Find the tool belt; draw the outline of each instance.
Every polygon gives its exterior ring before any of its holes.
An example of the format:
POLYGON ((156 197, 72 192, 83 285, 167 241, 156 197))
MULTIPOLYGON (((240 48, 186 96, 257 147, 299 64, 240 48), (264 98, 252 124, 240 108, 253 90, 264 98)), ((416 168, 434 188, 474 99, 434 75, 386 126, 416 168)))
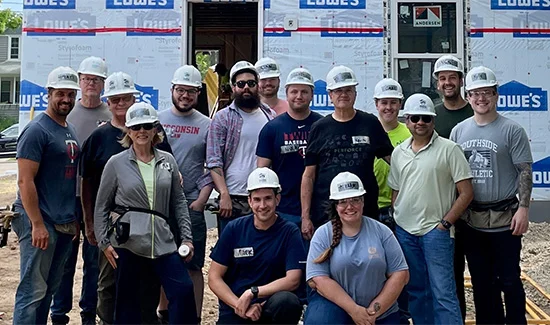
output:
POLYGON ((468 223, 471 227, 481 229, 494 229, 506 227, 509 227, 512 221, 513 216, 519 207, 519 202, 515 195, 512 197, 501 201, 486 203, 472 201, 469 207, 462 217, 462 219, 468 223))
POLYGON ((118 244, 123 244, 129 239, 130 231, 130 222, 129 218, 123 219, 124 215, 129 212, 140 212, 150 214, 161 217, 168 222, 168 218, 163 214, 157 211, 144 208, 134 207, 126 207, 118 205, 112 211, 111 216, 116 218, 113 225, 109 232, 115 231, 115 238, 118 244))
POLYGON ((11 222, 14 218, 19 216, 19 214, 14 212, 13 211, 13 207, 8 206, 4 207, 6 208, 0 209, 0 247, 3 247, 7 245, 8 235, 8 234, 11 230, 11 222))

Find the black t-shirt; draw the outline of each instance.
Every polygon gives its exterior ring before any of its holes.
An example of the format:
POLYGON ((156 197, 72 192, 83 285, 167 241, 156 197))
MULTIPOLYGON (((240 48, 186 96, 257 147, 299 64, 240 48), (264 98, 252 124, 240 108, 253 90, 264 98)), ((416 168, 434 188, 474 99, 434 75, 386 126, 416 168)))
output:
POLYGON ((364 210, 364 215, 374 218, 378 218, 378 187, 373 170, 373 165, 375 157, 381 158, 391 155, 393 147, 387 134, 378 120, 374 115, 358 110, 356 114, 349 122, 338 122, 331 115, 327 116, 313 124, 309 137, 305 160, 306 166, 316 165, 316 175, 311 204, 311 217, 313 224, 317 227, 324 223, 327 219, 325 212, 328 202, 330 190, 330 184, 333 178, 341 172, 348 171, 358 176, 362 181, 366 192, 364 210))
MULTIPOLYGON (((124 132, 120 129, 115 127, 109 122, 104 125, 94 130, 84 143, 80 161, 80 175, 84 178, 90 178, 92 185, 92 192, 95 196, 99 188, 102 173, 107 162, 112 156, 126 150, 118 141, 124 137, 124 132)), ((171 148, 165 136, 163 141, 156 146, 158 149, 172 153, 171 148)), ((159 130, 164 133, 164 129, 159 124, 159 130)))
POLYGON ((469 103, 460 109, 456 110, 450 110, 445 107, 443 102, 439 103, 441 104, 435 106, 435 110, 437 115, 435 119, 435 129, 438 134, 439 135, 447 139, 450 137, 451 130, 459 123, 466 119, 474 115, 473 109, 469 103))

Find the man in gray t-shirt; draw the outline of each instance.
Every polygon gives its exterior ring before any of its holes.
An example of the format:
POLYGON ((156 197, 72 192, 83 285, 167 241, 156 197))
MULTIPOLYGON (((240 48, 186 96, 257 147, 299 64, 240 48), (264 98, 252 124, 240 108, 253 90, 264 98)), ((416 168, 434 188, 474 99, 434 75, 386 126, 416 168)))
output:
MULTIPOLYGON (((183 181, 184 192, 188 201, 192 226, 194 253, 192 261, 186 264, 192 279, 194 286, 197 315, 201 317, 204 286, 204 281, 202 271, 204 264, 206 244, 206 225, 204 211, 204 207, 212 191, 211 179, 208 172, 205 172, 206 148, 207 137, 210 125, 210 119, 195 109, 197 105, 202 85, 200 72, 193 66, 185 65, 175 71, 171 89, 173 105, 171 109, 159 112, 159 119, 165 130, 167 138, 177 162, 183 181)), ((167 311, 167 301, 163 299, 159 307, 160 317, 165 318, 167 311)))
MULTIPOLYGON (((107 75, 106 63, 100 57, 88 57, 81 62, 78 69, 79 83, 81 90, 81 97, 67 117, 67 121, 74 126, 79 143, 83 144, 100 123, 110 120, 111 114, 106 103, 101 101, 100 95, 104 88, 104 82, 107 75)), ((85 227, 83 222, 80 195, 80 178, 77 177, 76 191, 77 201, 75 213, 78 219, 83 236, 83 242, 82 255, 84 272, 82 289, 79 304, 81 311, 81 319, 83 324, 95 324, 97 300, 97 287, 99 270, 98 261, 98 249, 94 244, 90 244, 85 234, 85 227)), ((68 313, 72 310, 73 285, 80 241, 77 235, 72 247, 71 254, 66 264, 61 284, 54 296, 51 308, 51 320, 57 324, 67 324, 69 320, 68 313)))
POLYGON ((467 239, 465 250, 472 281, 476 311, 476 324, 526 324, 525 311, 525 294, 520 277, 520 262, 521 238, 528 228, 529 206, 532 188, 532 157, 527 134, 519 124, 499 114, 496 108, 498 97, 498 85, 494 72, 485 67, 476 67, 470 71, 466 77, 466 87, 471 105, 474 111, 474 116, 458 124, 451 132, 451 139, 462 146, 473 173, 474 200, 462 218, 468 223, 464 235, 467 239), (504 312, 501 292, 503 292, 506 306, 506 316, 504 312))

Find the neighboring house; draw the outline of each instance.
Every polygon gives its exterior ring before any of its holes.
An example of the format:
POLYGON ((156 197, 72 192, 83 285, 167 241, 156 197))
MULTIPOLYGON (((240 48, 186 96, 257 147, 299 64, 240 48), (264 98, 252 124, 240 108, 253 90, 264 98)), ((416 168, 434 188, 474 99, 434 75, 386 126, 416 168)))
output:
POLYGON ((21 38, 22 32, 21 27, 17 29, 7 29, 0 37, 0 104, 19 104, 20 86, 21 58, 21 38))

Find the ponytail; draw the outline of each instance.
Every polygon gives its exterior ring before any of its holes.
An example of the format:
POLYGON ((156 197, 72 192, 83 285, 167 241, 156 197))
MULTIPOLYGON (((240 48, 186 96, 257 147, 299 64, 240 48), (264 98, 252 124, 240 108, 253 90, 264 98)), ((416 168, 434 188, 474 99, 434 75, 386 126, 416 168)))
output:
POLYGON ((323 263, 330 258, 332 254, 334 249, 338 246, 341 240, 342 236, 342 222, 336 210, 336 202, 331 202, 328 213, 332 224, 333 231, 332 242, 329 248, 328 248, 319 256, 312 261, 317 264, 323 263))

